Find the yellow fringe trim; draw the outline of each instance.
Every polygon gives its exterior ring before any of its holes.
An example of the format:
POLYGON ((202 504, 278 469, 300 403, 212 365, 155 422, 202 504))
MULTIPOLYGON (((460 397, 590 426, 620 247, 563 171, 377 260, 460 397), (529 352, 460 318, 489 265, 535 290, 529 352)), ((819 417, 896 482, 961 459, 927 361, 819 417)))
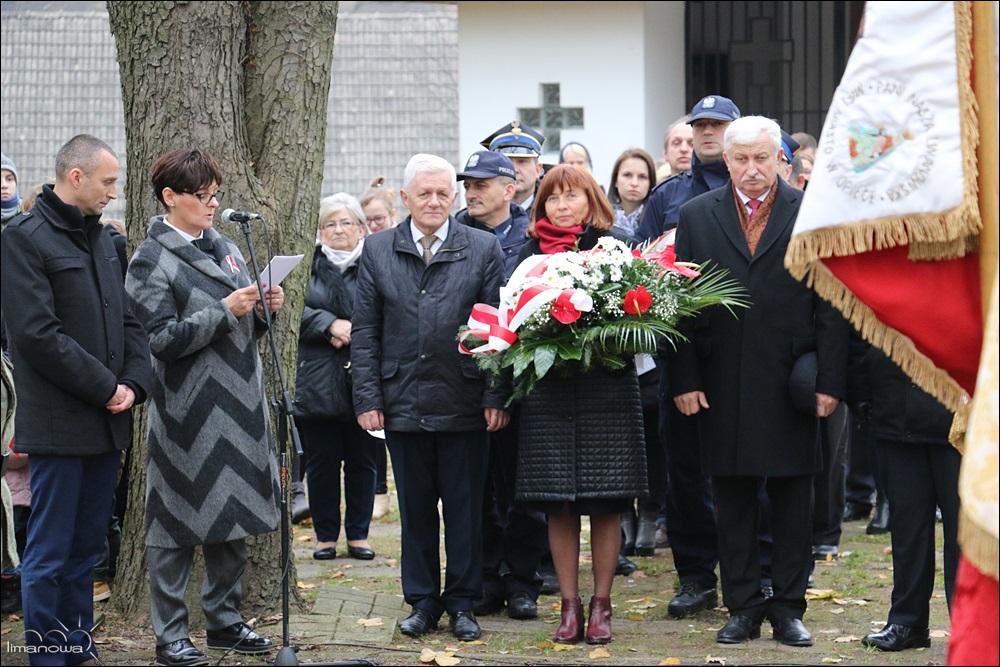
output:
MULTIPOLYGON (((935 366, 931 359, 919 351, 910 338, 882 323, 868 305, 859 299, 821 262, 815 262, 807 268, 804 275, 807 285, 828 301, 844 315, 867 341, 884 352, 910 377, 912 381, 943 404, 948 410, 957 413, 969 404, 970 396, 946 372, 935 366)), ((962 452, 965 446, 963 441, 956 449, 962 452)))
POLYGON ((972 403, 969 403, 954 412, 948 438, 951 445, 964 455, 965 451, 965 442, 968 429, 972 403))
POLYGON ((1000 566, 998 566, 998 556, 1000 556, 1000 546, 996 537, 978 525, 964 512, 960 512, 958 532, 958 540, 962 554, 966 558, 982 573, 995 579, 1000 579, 1000 566))
POLYGON ((956 50, 960 113, 960 130, 963 158, 963 199, 957 207, 943 212, 911 214, 859 220, 851 223, 813 230, 793 237, 789 244, 785 263, 790 272, 800 279, 806 274, 808 265, 822 258, 857 254, 905 245, 913 246, 909 254, 910 260, 952 259, 963 256, 979 247, 968 240, 978 235, 982 227, 978 203, 978 165, 976 157, 979 135, 976 100, 971 83, 972 45, 972 10, 969 1, 955 2, 956 50))

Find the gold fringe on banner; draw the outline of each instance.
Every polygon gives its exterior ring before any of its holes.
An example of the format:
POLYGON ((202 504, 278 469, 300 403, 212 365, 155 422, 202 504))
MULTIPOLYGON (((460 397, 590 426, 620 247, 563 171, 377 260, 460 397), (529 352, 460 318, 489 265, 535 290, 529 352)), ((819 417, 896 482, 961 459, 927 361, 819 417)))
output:
POLYGON ((977 106, 970 76, 972 61, 972 9, 969 1, 954 2, 960 117, 960 129, 963 159, 963 195, 961 203, 955 208, 942 212, 918 213, 861 220, 841 225, 813 230, 793 237, 788 246, 785 265, 793 275, 800 279, 805 275, 809 264, 830 256, 846 256, 906 245, 912 246, 908 257, 913 260, 955 259, 977 249, 974 239, 980 232, 982 224, 978 203, 978 165, 975 152, 979 141, 977 106))
POLYGON ((958 539, 961 549, 962 555, 974 565, 982 573, 996 579, 1000 578, 1000 566, 998 566, 998 552, 997 537, 993 535, 972 521, 964 512, 960 512, 959 520, 958 539))

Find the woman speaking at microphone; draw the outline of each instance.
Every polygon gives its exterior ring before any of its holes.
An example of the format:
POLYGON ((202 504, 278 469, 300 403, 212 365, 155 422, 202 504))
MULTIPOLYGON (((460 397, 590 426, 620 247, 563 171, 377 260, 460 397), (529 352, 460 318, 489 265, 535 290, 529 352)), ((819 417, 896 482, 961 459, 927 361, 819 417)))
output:
MULTIPOLYGON (((128 268, 126 287, 135 313, 148 333, 157 381, 149 414, 146 515, 146 544, 150 579, 151 621, 156 638, 156 665, 203 665, 210 661, 190 640, 185 596, 195 545, 202 545, 206 570, 201 602, 206 620, 208 648, 255 654, 270 651, 273 642, 253 631, 240 616, 241 578, 247 559, 246 536, 273 531, 278 525, 280 495, 276 462, 268 442, 268 419, 256 339, 266 328, 258 290, 235 243, 212 227, 222 196, 222 176, 216 161, 201 149, 175 149, 157 159, 150 170, 154 194, 167 213, 154 217, 128 268)), ((283 305, 283 289, 275 287, 265 294, 267 308, 276 313, 283 305)))

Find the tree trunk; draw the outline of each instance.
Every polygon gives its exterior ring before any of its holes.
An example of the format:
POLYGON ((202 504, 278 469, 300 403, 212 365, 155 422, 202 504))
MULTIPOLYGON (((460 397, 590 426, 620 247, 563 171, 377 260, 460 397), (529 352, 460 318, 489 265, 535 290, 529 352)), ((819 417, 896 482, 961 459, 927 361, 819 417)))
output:
MULTIPOLYGON (((131 251, 145 238, 148 219, 159 212, 148 176, 153 160, 169 150, 191 145, 204 147, 216 157, 224 173, 225 207, 261 212, 266 222, 255 229, 254 240, 261 269, 273 253, 306 255, 303 265, 283 282, 287 301, 274 327, 284 374, 289 386, 294 380, 298 329, 315 237, 324 156, 326 117, 337 10, 337 2, 112 2, 107 2, 112 33, 115 38, 122 85, 127 142, 126 218, 131 251)), ((146 412, 136 413, 131 468, 130 498, 113 602, 121 612, 133 617, 148 610, 147 568, 144 545, 144 516, 147 446, 146 412)), ((279 607, 281 568, 278 532, 249 538, 250 555, 243 581, 245 615, 265 613, 279 607)), ((267 344, 262 347, 270 397, 280 396, 267 344)), ((240 230, 224 229, 242 248, 249 261, 249 253, 240 230)), ((193 579, 188 600, 196 601, 200 587, 193 579)), ((195 602, 189 609, 195 613, 201 606, 195 602)))

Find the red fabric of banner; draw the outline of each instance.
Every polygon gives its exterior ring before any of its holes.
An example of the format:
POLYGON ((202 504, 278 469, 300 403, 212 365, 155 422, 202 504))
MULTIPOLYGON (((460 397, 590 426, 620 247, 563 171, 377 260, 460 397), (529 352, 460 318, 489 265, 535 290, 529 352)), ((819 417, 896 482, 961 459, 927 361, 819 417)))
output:
POLYGON ((952 665, 1000 665, 1000 619, 997 614, 1000 597, 998 581, 982 573, 963 557, 957 573, 955 596, 951 616, 952 625, 947 664, 952 665))
POLYGON ((932 261, 909 261, 906 246, 850 256, 829 258, 821 260, 841 282, 859 299, 872 309, 882 323, 912 339, 917 349, 932 360, 937 367, 945 371, 971 396, 975 387, 983 332, 980 291, 979 257, 975 253, 956 260, 932 261))

